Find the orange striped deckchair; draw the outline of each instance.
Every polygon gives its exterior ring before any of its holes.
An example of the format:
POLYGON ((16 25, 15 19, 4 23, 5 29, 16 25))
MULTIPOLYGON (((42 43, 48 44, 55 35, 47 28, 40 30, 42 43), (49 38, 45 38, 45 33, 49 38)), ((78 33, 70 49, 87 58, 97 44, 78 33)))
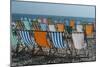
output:
POLYGON ((93 34, 93 24, 89 24, 85 26, 85 34, 88 36, 93 34))
POLYGON ((65 27, 63 23, 57 23, 56 25, 57 31, 62 32, 64 32, 65 27))
POLYGON ((38 46, 47 48, 51 48, 52 46, 50 44, 49 40, 47 38, 47 32, 45 31, 34 31, 34 37, 35 41, 38 45, 38 46))
POLYGON ((75 21, 74 20, 70 20, 70 28, 71 26, 73 30, 75 26, 75 21))

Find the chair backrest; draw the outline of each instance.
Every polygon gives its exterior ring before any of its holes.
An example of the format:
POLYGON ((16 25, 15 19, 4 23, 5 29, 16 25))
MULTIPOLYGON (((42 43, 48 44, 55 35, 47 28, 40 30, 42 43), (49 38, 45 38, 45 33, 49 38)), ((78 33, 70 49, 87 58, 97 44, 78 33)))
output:
POLYGON ((34 31, 34 35, 33 35, 36 43, 37 43, 38 46, 47 48, 51 48, 51 45, 49 45, 49 42, 47 38, 47 32, 43 31, 34 31))
POLYGON ((63 36, 64 32, 49 32, 49 37, 50 37, 54 47, 57 48, 67 48, 68 45, 63 43, 65 42, 64 41, 63 36))
POLYGON ((75 48, 77 49, 81 49, 86 47, 84 37, 84 33, 82 32, 73 32, 72 35, 73 43, 75 48))
POLYGON ((55 25, 49 25, 49 31, 56 31, 55 25))
POLYGON ((56 26, 58 32, 64 32, 65 28, 64 24, 62 23, 57 23, 56 26))
POLYGON ((48 25, 43 23, 40 23, 40 27, 41 31, 48 31, 48 25))
POLYGON ((24 44, 28 46, 29 45, 34 45, 34 40, 32 40, 31 36, 29 32, 30 31, 24 30, 20 30, 22 31, 18 31, 21 39, 24 43, 24 44))
POLYGON ((93 24, 87 24, 85 27, 85 32, 87 36, 90 35, 94 34, 93 33, 93 24))

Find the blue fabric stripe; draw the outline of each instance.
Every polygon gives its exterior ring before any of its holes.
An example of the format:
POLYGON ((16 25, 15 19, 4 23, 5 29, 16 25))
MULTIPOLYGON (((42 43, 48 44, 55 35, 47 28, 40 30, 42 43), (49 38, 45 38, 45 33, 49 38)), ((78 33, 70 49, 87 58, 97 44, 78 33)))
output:
POLYGON ((56 32, 56 37, 57 35, 56 39, 57 41, 57 45, 60 49, 61 47, 60 40, 59 33, 60 32, 56 32))
POLYGON ((30 32, 26 31, 27 40, 29 44, 30 46, 31 44, 29 33, 30 32))

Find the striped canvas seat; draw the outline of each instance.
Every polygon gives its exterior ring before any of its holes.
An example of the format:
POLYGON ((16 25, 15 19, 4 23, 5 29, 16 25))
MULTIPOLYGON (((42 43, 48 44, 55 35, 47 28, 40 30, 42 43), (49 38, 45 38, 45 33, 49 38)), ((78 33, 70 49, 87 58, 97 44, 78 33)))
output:
POLYGON ((52 41, 55 48, 67 48, 67 44, 64 44, 63 34, 65 33, 62 32, 49 32, 49 36, 50 36, 52 41))
POLYGON ((29 31, 27 31, 21 30, 23 31, 18 31, 20 35, 21 39, 24 43, 26 46, 33 45, 34 45, 34 41, 31 36, 30 37, 29 31))

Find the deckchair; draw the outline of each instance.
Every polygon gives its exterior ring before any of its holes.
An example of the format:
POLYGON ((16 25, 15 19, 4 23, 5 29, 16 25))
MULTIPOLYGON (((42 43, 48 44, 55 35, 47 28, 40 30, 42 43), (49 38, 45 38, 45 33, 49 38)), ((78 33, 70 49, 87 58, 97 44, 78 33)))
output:
POLYGON ((85 32, 86 36, 91 36, 93 33, 93 24, 88 24, 86 25, 85 26, 85 32))
POLYGON ((37 31, 40 30, 39 23, 35 20, 33 21, 32 22, 31 30, 37 31))
POLYGON ((51 47, 50 42, 47 36, 47 32, 45 31, 34 31, 34 36, 33 34, 34 38, 34 39, 39 48, 39 51, 36 53, 41 53, 41 52, 43 53, 39 55, 44 55, 43 49, 41 48, 46 48, 50 49, 52 46, 51 47))
POLYGON ((74 20, 70 20, 70 26, 73 30, 75 27, 75 21, 74 20))
POLYGON ((42 23, 47 24, 48 24, 48 20, 46 18, 42 18, 42 23))
POLYGON ((73 32, 72 35, 73 42, 74 48, 76 52, 75 55, 76 53, 75 57, 82 58, 79 56, 88 57, 86 49, 87 50, 88 49, 87 46, 87 44, 85 40, 84 39, 84 33, 82 32, 73 32), (82 51, 84 52, 81 52, 82 51), (81 55, 81 53, 82 53, 82 54, 81 55))
POLYGON ((16 29, 19 30, 19 29, 22 30, 25 28, 23 22, 21 20, 17 20, 16 23, 16 29))
POLYGON ((31 48, 31 47, 35 46, 34 40, 32 38, 30 34, 30 31, 26 30, 20 30, 18 31, 21 39, 24 44, 27 48, 31 48))
POLYGON ((77 24, 76 27, 77 32, 83 32, 83 25, 79 24, 77 24))
POLYGON ((11 31, 11 36, 10 34, 11 38, 11 45, 13 51, 14 49, 14 52, 17 46, 18 41, 17 36, 16 37, 13 33, 13 31, 11 31))
POLYGON ((48 31, 48 25, 43 23, 38 24, 40 25, 40 30, 43 31, 48 31))
POLYGON ((24 24, 26 30, 30 30, 31 29, 30 25, 31 27, 30 23, 30 19, 28 22, 28 18, 24 18, 22 21, 24 24))
POLYGON ((49 27, 49 31, 56 31, 56 29, 55 25, 51 24, 47 26, 49 27))
POLYGON ((49 37, 52 42, 53 47, 51 48, 55 49, 55 53, 54 51, 53 56, 56 52, 57 53, 59 52, 56 50, 61 49, 66 49, 66 52, 68 55, 67 51, 69 50, 69 46, 67 42, 65 40, 64 36, 64 32, 49 32, 49 37))
POLYGON ((64 32, 65 28, 64 24, 62 23, 58 23, 54 26, 56 26, 58 32, 64 32))

